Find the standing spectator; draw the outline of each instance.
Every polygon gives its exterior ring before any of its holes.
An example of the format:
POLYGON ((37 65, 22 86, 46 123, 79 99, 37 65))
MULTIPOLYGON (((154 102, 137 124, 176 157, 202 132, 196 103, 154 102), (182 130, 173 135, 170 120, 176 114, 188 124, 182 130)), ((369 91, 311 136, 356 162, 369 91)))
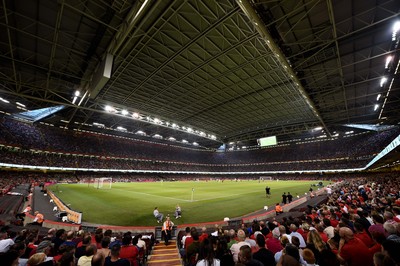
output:
POLYGON ((172 227, 174 226, 174 223, 171 221, 169 216, 167 216, 166 220, 163 224, 162 229, 165 245, 168 245, 171 238, 172 227))
POLYGON ((287 202, 287 196, 285 191, 282 195, 282 203, 285 205, 287 202))
POLYGON ((287 199, 288 199, 288 203, 291 203, 293 198, 293 196, 289 193, 291 192, 288 192, 287 199))

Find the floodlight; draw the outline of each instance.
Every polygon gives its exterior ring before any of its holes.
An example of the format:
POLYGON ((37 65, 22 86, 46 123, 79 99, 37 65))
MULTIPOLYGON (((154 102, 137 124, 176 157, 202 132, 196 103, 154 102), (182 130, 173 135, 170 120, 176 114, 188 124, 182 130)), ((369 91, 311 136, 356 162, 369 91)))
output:
POLYGON ((381 94, 378 94, 377 97, 376 101, 377 100, 378 102, 381 96, 381 94))
POLYGON ((81 96, 80 95, 80 91, 76 90, 74 95, 77 97, 81 96))
POLYGON ((386 70, 388 68, 390 63, 393 58, 392 56, 388 56, 386 59, 385 68, 386 70))
POLYGON ((395 41, 396 39, 397 32, 400 30, 400 21, 396 21, 393 26, 392 41, 395 41))
POLYGON ((126 110, 122 110, 121 113, 123 115, 128 115, 128 111, 126 110))
POLYGON ((380 87, 383 87, 387 80, 387 78, 385 77, 383 77, 380 82, 380 87))
POLYGON ((105 109, 107 112, 111 112, 115 110, 112 106, 107 105, 106 104, 105 109))
POLYGON ((6 103, 9 103, 9 101, 1 97, 0 96, 0 100, 6 103))

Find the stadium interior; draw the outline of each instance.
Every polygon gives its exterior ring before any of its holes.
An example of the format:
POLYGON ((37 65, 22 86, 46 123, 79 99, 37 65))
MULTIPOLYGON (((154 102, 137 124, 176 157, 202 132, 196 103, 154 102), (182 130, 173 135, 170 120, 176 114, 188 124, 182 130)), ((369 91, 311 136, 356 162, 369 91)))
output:
MULTIPOLYGON (((335 184, 314 194, 311 190, 291 205, 281 202, 283 213, 279 215, 274 205, 236 220, 206 224, 207 236, 216 230, 217 235, 227 237, 225 230, 235 229, 237 239, 240 227, 245 230, 262 221, 270 224, 269 239, 275 226, 284 225, 288 234, 293 224, 325 229, 322 220, 330 217, 326 212, 337 211, 338 227, 348 227, 356 234, 355 224, 366 214, 377 226, 381 216, 385 225, 391 223, 398 228, 384 227, 386 241, 400 243, 399 211, 400 127, 400 0, 312 0, 308 1, 242 0, 158 0, 47 0, 37 1, 3 0, 0 10, 0 224, 9 226, 0 233, 0 260, 12 258, 13 254, 3 249, 4 230, 18 234, 23 230, 36 230, 36 244, 44 243, 48 229, 84 230, 94 237, 107 227, 80 222, 80 216, 45 188, 49 184, 91 182, 95 178, 110 178, 109 186, 112 190, 112 182, 202 180, 258 179, 262 176, 283 180, 326 180, 335 184), (38 216, 32 211, 39 211, 52 220, 37 224, 38 216), (387 212, 399 218, 394 221, 387 212), (32 210, 23 211, 32 204, 32 210)), ((145 228, 132 227, 114 228, 113 238, 120 231, 148 234, 147 251, 130 262, 131 266, 145 265, 162 239, 167 244, 162 225, 152 225, 145 228)), ((400 264, 400 260, 383 241, 379 242, 368 229, 364 229, 372 239, 368 248, 388 249, 383 255, 400 264)), ((172 239, 181 250, 184 225, 174 228, 172 239)), ((191 258, 180 254, 177 259, 155 266, 176 265, 177 261, 185 265, 193 265, 191 258)), ((350 261, 338 246, 337 258, 342 265, 362 265, 350 261)), ((350 232, 338 229, 334 237, 345 238, 350 232)), ((372 261, 372 251, 366 251, 367 265, 372 261)), ((321 255, 317 261, 324 266, 321 255)))

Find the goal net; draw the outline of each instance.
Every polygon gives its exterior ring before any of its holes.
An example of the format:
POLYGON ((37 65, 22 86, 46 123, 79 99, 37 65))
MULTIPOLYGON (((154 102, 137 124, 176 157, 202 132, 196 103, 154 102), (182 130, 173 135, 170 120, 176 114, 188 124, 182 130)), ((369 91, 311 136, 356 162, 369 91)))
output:
POLYGON ((112 178, 108 178, 104 177, 105 178, 95 178, 93 184, 94 187, 98 189, 111 189, 112 185, 112 178))
POLYGON ((260 176, 259 180, 262 181, 270 181, 274 179, 270 176, 260 176))

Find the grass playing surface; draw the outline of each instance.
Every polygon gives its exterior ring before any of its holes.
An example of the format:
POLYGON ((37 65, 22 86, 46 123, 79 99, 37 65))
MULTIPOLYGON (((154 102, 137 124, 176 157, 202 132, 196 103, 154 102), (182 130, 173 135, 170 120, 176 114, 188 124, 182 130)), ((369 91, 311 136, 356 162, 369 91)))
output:
POLYGON ((175 224, 184 224, 217 221, 222 221, 224 217, 234 218, 260 210, 265 206, 271 206, 281 201, 281 194, 289 192, 296 198, 296 193, 302 195, 309 190, 311 184, 315 184, 319 181, 266 181, 262 182, 254 181, 244 181, 238 182, 225 180, 224 182, 211 181, 166 182, 153 182, 113 183, 111 189, 97 189, 87 184, 59 184, 50 188, 60 199, 72 209, 83 213, 83 221, 93 223, 109 225, 140 226, 153 226, 158 224, 153 215, 154 206, 158 206, 159 211, 165 215, 170 214, 175 224), (182 207, 182 217, 178 219, 173 218, 176 203, 182 207), (271 187, 271 197, 266 199, 265 186, 271 187), (192 189, 194 190, 192 202, 192 189))

